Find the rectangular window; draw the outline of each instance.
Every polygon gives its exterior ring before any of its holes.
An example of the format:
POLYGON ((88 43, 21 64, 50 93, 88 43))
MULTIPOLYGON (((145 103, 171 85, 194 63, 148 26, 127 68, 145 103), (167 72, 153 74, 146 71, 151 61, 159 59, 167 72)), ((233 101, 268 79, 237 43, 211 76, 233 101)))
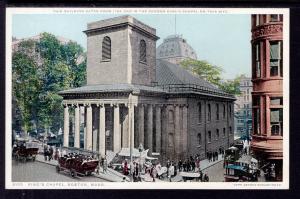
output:
POLYGON ((219 104, 216 104, 216 119, 219 120, 219 104))
POLYGON ((216 140, 220 139, 219 138, 219 129, 216 129, 216 140))
POLYGON ((211 106, 212 105, 208 104, 208 121, 211 121, 211 106))
POLYGON ((255 77, 257 78, 261 76, 261 69, 260 54, 260 43, 259 43, 255 45, 255 64, 256 62, 255 69, 255 75, 256 75, 255 77))
POLYGON ((226 113, 225 104, 223 104, 223 118, 225 118, 226 113))
POLYGON ((273 105, 283 105, 283 98, 281 97, 270 97, 270 104, 273 105))
POLYGON ((223 137, 226 137, 226 128, 223 128, 223 137))
POLYGON ((254 114, 253 118, 254 120, 254 134, 256 134, 260 135, 260 109, 258 108, 254 109, 253 108, 254 114))
POLYGON ((270 109, 270 121, 271 131, 271 135, 276 136, 282 135, 283 121, 283 115, 282 108, 274 108, 270 109))
POLYGON ((282 42, 280 41, 270 41, 270 76, 282 76, 282 42))
POLYGON ((260 102, 260 96, 253 96, 253 106, 259 106, 260 102))
POLYGON ((232 134, 232 127, 230 125, 229 129, 229 133, 232 134))
POLYGON ((271 14, 270 17, 270 22, 275 22, 280 21, 280 18, 278 14, 271 14))
POLYGON ((208 131, 208 143, 211 143, 211 131, 208 131))

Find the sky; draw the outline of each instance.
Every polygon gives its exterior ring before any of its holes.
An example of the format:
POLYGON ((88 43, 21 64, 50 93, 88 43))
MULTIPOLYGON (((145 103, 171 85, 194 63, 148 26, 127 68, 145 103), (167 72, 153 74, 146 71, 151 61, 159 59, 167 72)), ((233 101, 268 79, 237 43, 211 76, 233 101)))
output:
MULTIPOLYGON (((205 60, 212 64, 222 67, 223 69, 222 77, 225 79, 231 79, 240 74, 245 74, 250 77, 251 69, 251 23, 249 14, 176 14, 176 32, 175 29, 175 14, 132 14, 128 13, 144 23, 156 29, 156 35, 161 38, 157 42, 158 47, 167 36, 177 34, 182 35, 196 52, 197 56, 199 60, 205 60)), ((18 39, 25 38, 37 35, 42 32, 46 32, 67 38, 77 42, 86 50, 86 36, 83 32, 86 28, 88 23, 121 15, 109 14, 20 14, 14 14, 12 20, 12 35, 18 39)))

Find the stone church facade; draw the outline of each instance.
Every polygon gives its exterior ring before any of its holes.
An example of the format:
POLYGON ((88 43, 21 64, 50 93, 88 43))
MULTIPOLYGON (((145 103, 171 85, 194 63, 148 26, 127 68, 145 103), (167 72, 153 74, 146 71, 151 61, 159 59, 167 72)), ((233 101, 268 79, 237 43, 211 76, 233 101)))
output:
MULTIPOLYGON (((177 63, 179 57, 174 55, 182 49, 174 44, 175 48, 169 52, 168 59, 164 59, 164 51, 157 58, 156 47, 156 41, 160 38, 156 37, 156 30, 130 16, 123 16, 105 20, 89 23, 85 32, 87 36, 87 85, 85 86, 60 92, 63 97, 64 111, 64 146, 69 146, 69 137, 74 135, 74 147, 80 147, 80 124, 84 123, 84 149, 98 151, 103 157, 108 149, 117 153, 123 148, 138 148, 141 144, 145 149, 149 149, 149 155, 157 155, 162 162, 168 159, 176 160, 186 158, 187 156, 199 154, 202 159, 206 157, 207 152, 213 152, 229 147, 233 142, 233 131, 234 127, 233 108, 234 96, 230 95, 183 69, 177 63), (74 132, 70 132, 69 114, 75 114, 75 125, 74 132), (169 61, 173 53, 176 62, 169 61), (83 110, 84 115, 83 122, 80 116, 83 110)), ((174 36, 175 41, 181 38, 174 36)))

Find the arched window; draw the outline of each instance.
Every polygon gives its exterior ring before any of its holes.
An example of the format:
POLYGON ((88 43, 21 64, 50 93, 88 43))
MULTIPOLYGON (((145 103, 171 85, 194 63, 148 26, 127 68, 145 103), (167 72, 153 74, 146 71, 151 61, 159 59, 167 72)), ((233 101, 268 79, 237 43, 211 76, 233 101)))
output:
POLYGON ((201 135, 199 132, 197 135, 198 145, 201 145, 202 140, 201 135))
POLYGON ((169 119, 169 123, 174 123, 174 113, 171 109, 168 114, 169 114, 169 118, 167 119, 169 119))
POLYGON ((140 43, 140 62, 142 62, 146 63, 147 62, 146 57, 146 42, 143 40, 141 40, 140 43))
POLYGON ((103 39, 102 44, 102 60, 107 61, 109 61, 111 58, 111 39, 107 36, 106 35, 103 39))

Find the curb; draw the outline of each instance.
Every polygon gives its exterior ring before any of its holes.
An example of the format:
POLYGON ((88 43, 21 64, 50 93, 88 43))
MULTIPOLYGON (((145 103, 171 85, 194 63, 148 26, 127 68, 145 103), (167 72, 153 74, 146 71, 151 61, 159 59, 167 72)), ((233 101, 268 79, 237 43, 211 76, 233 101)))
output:
POLYGON ((217 161, 214 163, 201 170, 202 171, 211 167, 223 161, 224 160, 219 160, 221 161, 217 161))

